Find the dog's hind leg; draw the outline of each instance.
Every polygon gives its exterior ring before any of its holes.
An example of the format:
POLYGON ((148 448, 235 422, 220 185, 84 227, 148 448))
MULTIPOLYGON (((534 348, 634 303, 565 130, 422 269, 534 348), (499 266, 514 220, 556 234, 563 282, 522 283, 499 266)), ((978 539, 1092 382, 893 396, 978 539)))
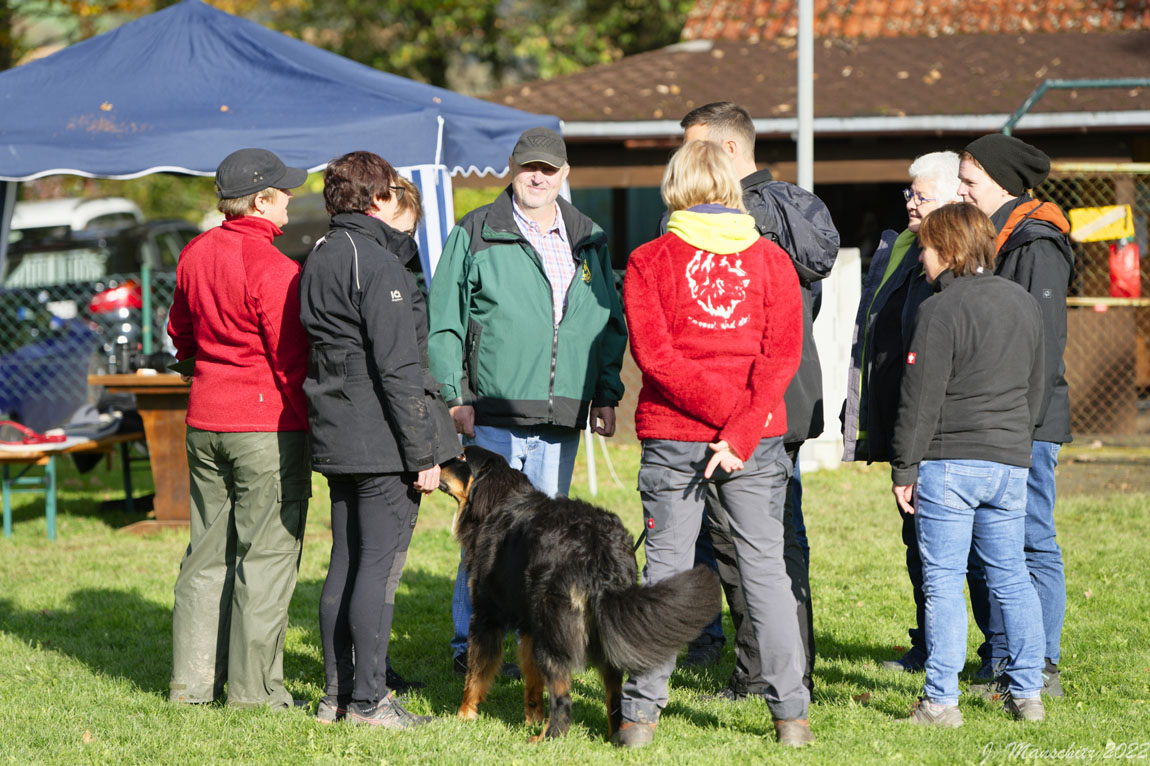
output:
POLYGON ((541 741, 545 738, 555 738, 563 736, 568 732, 571 723, 572 703, 570 692, 570 676, 568 670, 563 670, 559 676, 546 679, 550 706, 548 719, 542 732, 528 741, 535 743, 541 741))
POLYGON ((543 680, 535 659, 533 637, 529 634, 521 632, 519 643, 519 657, 524 683, 524 695, 525 719, 528 724, 543 723, 545 716, 543 705, 543 680))
POLYGON ((485 698, 493 685, 495 677, 502 664, 502 635, 498 629, 479 632, 475 631, 473 618, 473 628, 469 633, 468 656, 468 667, 465 682, 463 700, 457 714, 459 718, 474 719, 478 717, 477 707, 485 698))
POLYGON ((622 722, 621 699, 622 671, 605 663, 598 667, 599 672, 605 691, 606 704, 608 720, 608 740, 618 730, 622 722))

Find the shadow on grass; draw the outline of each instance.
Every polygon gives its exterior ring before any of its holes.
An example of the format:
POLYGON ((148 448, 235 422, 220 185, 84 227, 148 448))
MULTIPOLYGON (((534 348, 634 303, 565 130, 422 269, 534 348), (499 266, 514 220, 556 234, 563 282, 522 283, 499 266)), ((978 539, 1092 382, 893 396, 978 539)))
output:
MULTIPOLYGON (((151 473, 145 459, 141 464, 133 463, 131 480, 134 500, 133 512, 129 513, 124 504, 125 494, 118 454, 112 467, 108 469, 103 461, 91 471, 81 474, 72 460, 62 455, 57 462, 57 511, 59 515, 98 520, 111 528, 117 529, 142 520, 153 507, 153 485, 151 473)), ((37 523, 43 525, 46 513, 46 500, 44 491, 23 493, 12 498, 12 516, 14 524, 37 523)), ((43 469, 35 466, 27 475, 38 476, 43 474, 43 469)), ((14 466, 13 475, 18 474, 22 466, 14 466)))
POLYGON ((8 599, 0 599, 0 621, 6 633, 19 637, 31 645, 70 657, 86 665, 97 675, 126 679, 146 693, 167 696, 171 661, 171 608, 167 606, 148 601, 135 592, 127 590, 89 588, 72 592, 64 609, 21 610, 8 599))
MULTIPOLYGON (((451 602, 454 579, 413 567, 404 571, 396 601, 389 651, 394 668, 406 679, 425 682, 426 686, 420 694, 437 709, 452 710, 460 703, 463 680, 452 671, 452 656, 449 644, 452 637, 451 602)), ((289 624, 314 651, 306 652, 285 652, 285 677, 303 678, 323 688, 324 672, 318 614, 324 579, 309 578, 298 581, 289 609, 289 624)))

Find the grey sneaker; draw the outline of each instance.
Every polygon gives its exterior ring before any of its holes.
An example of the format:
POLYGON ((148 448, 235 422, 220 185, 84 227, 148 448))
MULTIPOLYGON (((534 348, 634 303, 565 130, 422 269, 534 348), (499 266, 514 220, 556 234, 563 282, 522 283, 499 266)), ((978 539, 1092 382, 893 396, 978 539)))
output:
POLYGON ((899 720, 906 723, 947 728, 957 728, 963 725, 962 715, 957 705, 945 705, 937 704, 925 698, 920 698, 911 709, 908 718, 899 720))
POLYGON ((1044 721, 1045 717, 1044 705, 1040 697, 1019 699, 1007 692, 1004 698, 1003 709, 1018 720, 1035 722, 1044 721))
POLYGON ((688 644, 688 650, 681 664, 688 666, 700 667, 712 665, 719 661, 725 640, 715 638, 705 633, 688 644))
POLYGON ((653 740, 654 732, 657 724, 651 723, 624 721, 620 727, 611 738, 612 744, 619 747, 630 748, 638 748, 648 746, 653 740))
POLYGON ((433 716, 424 716, 411 713, 403 708, 393 693, 371 706, 362 706, 356 702, 351 704, 347 717, 349 722, 358 725, 369 725, 392 729, 406 729, 425 724, 433 720, 433 716))
POLYGON ((814 741, 814 736, 810 729, 808 719, 781 719, 774 721, 777 740, 780 745, 798 748, 808 745, 814 741))
POLYGON ((336 698, 328 697, 324 697, 319 702, 316 714, 317 722, 325 725, 345 720, 347 716, 347 702, 340 702, 336 698))
POLYGON ((1042 694, 1049 697, 1058 698, 1064 697, 1064 693, 1061 685, 1060 676, 1060 671, 1056 668, 1048 664, 1044 669, 1042 673, 1043 683, 1042 694))

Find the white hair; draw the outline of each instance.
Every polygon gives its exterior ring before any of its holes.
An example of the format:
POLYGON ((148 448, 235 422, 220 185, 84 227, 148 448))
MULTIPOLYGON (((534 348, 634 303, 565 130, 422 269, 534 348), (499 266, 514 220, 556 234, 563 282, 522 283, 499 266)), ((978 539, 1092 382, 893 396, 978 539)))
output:
POLYGON ((960 161, 959 155, 952 151, 941 151, 926 154, 916 158, 909 168, 909 174, 913 181, 920 178, 933 184, 933 195, 943 204, 958 200, 959 180, 958 176, 960 161))

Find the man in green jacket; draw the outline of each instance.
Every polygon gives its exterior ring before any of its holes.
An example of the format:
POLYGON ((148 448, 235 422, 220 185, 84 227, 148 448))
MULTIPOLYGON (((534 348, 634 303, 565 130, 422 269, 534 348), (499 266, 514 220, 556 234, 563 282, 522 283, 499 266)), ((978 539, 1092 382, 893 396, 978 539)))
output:
MULTIPOLYGON (((553 496, 568 493, 580 432, 590 419, 594 432, 610 437, 615 432, 615 408, 624 392, 619 373, 627 336, 603 229, 558 196, 570 170, 563 138, 547 128, 534 128, 522 133, 510 157, 511 185, 493 202, 466 215, 448 237, 431 284, 429 306, 431 371, 441 384, 458 432, 470 442, 502 454, 512 466, 524 472, 536 488, 553 496)), ((467 634, 471 612, 466 572, 461 563, 453 597, 455 671, 466 673, 467 634)))

